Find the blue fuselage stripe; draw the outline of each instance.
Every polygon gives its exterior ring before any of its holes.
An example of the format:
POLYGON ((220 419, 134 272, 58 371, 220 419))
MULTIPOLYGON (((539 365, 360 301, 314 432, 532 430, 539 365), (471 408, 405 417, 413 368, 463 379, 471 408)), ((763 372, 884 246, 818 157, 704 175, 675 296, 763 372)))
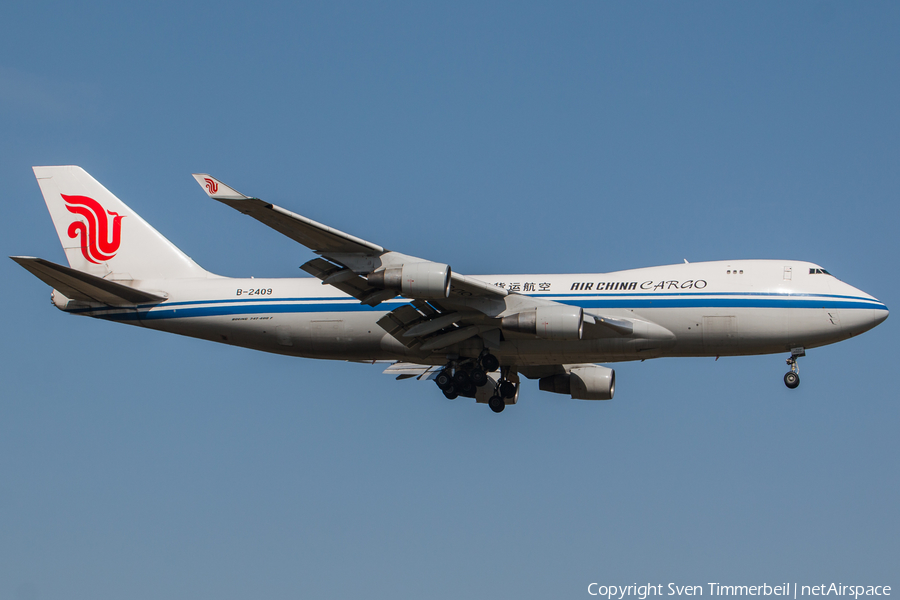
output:
MULTIPOLYGON (((305 298, 287 299, 283 298, 191 301, 167 303, 153 307, 147 306, 136 309, 75 309, 68 312, 87 314, 113 320, 148 320, 240 315, 287 313, 386 312, 407 302, 388 302, 373 308, 345 298, 305 298)), ((771 295, 756 297, 719 297, 726 294, 703 295, 699 294, 660 295, 636 295, 580 298, 574 295, 560 301, 587 309, 723 308, 785 308, 808 309, 856 309, 887 310, 886 306, 876 301, 864 298, 843 296, 771 295)))

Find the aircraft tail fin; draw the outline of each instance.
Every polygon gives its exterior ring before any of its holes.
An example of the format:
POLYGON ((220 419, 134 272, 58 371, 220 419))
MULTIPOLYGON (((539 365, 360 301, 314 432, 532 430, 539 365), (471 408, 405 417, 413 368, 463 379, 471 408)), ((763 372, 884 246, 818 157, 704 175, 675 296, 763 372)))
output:
POLYGON ((210 275, 145 221, 134 211, 81 168, 76 166, 44 166, 33 169, 71 268, 103 278, 132 280, 206 277, 210 275))

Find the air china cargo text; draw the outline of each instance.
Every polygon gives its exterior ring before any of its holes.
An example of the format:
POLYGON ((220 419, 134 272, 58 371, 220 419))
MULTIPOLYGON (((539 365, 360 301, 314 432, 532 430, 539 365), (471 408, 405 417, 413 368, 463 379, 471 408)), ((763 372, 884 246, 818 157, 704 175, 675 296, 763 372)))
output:
POLYGON ((695 289, 703 289, 707 287, 707 281, 702 280, 687 280, 683 281, 673 280, 655 282, 651 281, 638 282, 634 281, 628 282, 623 281, 617 282, 576 282, 571 285, 570 291, 623 291, 638 290, 661 291, 695 289))

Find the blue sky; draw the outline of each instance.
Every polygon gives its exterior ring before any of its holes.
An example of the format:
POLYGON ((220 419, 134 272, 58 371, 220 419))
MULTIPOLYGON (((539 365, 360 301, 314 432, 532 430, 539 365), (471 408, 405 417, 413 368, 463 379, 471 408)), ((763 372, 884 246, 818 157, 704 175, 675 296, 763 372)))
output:
MULTIPOLYGON (((414 3, 31 3, 5 5, 0 50, 0 178, 5 188, 0 238, 4 253, 65 260, 30 169, 31 165, 80 164, 207 269, 224 275, 293 277, 311 252, 204 196, 189 173, 210 172, 234 187, 398 251, 446 262, 461 273, 601 272, 676 262, 741 258, 809 259, 895 308, 900 138, 900 9, 892 3, 455 3, 451 6, 414 3)), ((588 583, 861 583, 900 586, 900 489, 895 318, 857 339, 809 352, 801 362, 802 386, 792 393, 783 386, 784 356, 663 360, 617 365, 617 398, 605 403, 575 401, 525 386, 518 405, 498 416, 468 400, 446 401, 433 385, 390 379, 376 366, 291 359, 65 315, 51 307, 46 286, 6 259, 0 402, 0 598, 197 598, 586 597, 588 583)))

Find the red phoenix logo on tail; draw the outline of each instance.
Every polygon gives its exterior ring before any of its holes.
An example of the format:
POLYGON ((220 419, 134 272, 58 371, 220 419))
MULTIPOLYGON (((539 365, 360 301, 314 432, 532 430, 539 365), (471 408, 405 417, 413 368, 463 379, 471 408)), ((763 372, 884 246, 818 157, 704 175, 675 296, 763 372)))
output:
POLYGON ((218 189, 218 184, 214 179, 208 178, 204 178, 206 184, 206 188, 210 194, 215 194, 218 189))
POLYGON ((70 212, 80 216, 85 220, 78 220, 71 223, 68 229, 69 238, 75 239, 80 236, 81 249, 85 259, 92 263, 98 264, 112 259, 119 249, 121 241, 121 220, 125 217, 113 212, 108 212, 95 200, 87 196, 68 195, 60 194, 67 204, 66 208, 70 212), (109 217, 112 217, 111 224, 109 217))

